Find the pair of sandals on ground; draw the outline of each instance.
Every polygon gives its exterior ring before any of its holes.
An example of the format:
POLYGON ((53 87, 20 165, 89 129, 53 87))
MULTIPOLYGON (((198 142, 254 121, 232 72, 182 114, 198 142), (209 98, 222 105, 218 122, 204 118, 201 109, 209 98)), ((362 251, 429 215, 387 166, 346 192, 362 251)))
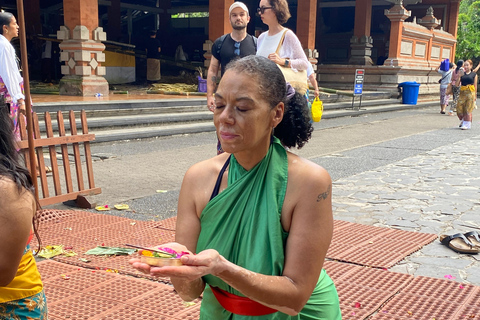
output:
POLYGON ((480 253, 480 235, 476 231, 472 231, 464 234, 459 233, 450 236, 446 235, 440 235, 440 242, 456 252, 460 253, 475 254, 480 253))

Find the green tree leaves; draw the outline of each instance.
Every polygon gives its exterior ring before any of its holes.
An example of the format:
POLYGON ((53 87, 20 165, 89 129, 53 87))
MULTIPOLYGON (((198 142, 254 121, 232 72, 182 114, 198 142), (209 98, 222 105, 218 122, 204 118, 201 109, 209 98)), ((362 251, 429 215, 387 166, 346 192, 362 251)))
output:
POLYGON ((472 59, 480 56, 480 0, 463 0, 460 5, 460 11, 458 23, 457 44, 455 60, 464 59, 472 59))

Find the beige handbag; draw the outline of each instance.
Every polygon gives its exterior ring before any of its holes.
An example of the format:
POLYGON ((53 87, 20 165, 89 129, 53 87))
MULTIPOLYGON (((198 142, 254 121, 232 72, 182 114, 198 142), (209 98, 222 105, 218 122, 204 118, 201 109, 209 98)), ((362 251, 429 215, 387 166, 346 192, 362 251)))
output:
MULTIPOLYGON (((294 87, 295 91, 303 95, 305 94, 308 89, 307 74, 306 70, 298 71, 294 71, 292 68, 283 66, 277 64, 284 76, 286 81, 290 83, 292 87, 294 87)), ((279 56, 279 52, 284 40, 286 33, 289 29, 286 29, 283 34, 280 40, 277 48, 275 52, 279 56)))

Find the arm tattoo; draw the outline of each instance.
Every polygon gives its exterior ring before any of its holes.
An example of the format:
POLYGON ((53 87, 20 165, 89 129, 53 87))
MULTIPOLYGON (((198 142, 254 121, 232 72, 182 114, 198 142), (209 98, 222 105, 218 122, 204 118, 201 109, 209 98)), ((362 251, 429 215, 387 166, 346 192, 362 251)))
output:
POLYGON ((325 192, 318 195, 316 202, 319 202, 328 198, 331 193, 332 186, 330 185, 332 184, 330 184, 325 192))

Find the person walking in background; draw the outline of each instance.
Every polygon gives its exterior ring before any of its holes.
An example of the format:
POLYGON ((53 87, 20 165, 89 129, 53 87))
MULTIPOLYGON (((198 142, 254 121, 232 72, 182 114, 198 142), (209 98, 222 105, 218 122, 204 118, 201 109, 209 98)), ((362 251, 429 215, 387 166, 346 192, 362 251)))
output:
POLYGON ((466 60, 464 63, 464 71, 460 73, 460 77, 457 81, 457 86, 460 86, 460 93, 459 100, 457 106, 457 116, 461 121, 460 125, 459 125, 461 129, 466 130, 471 129, 472 117, 473 110, 475 107, 477 96, 477 84, 478 78, 476 72, 472 68, 473 63, 472 60, 466 60))
MULTIPOLYGON (((299 40, 295 34, 290 30, 281 26, 286 23, 291 16, 289 10, 287 0, 261 0, 257 12, 260 15, 262 22, 268 26, 268 31, 263 33, 259 37, 257 55, 265 57, 271 60, 281 66, 287 67, 297 71, 307 70, 310 64, 307 58, 299 40), (275 52, 279 45, 281 46, 279 53, 275 52), (280 43, 284 34, 283 43, 280 43)), ((307 83, 307 75, 304 82, 307 83)), ((306 95, 307 101, 308 96, 306 95)))
POLYGON ((443 76, 440 80, 440 101, 441 109, 440 113, 445 114, 448 103, 450 97, 447 93, 448 84, 450 84, 452 79, 453 67, 454 67, 453 63, 449 63, 449 68, 447 71, 441 70, 439 65, 436 69, 437 73, 438 72, 443 76))
POLYGON ((161 45, 160 41, 156 38, 157 34, 157 30, 151 30, 150 33, 150 37, 146 43, 147 63, 147 81, 155 82, 161 80, 160 65, 160 59, 161 45))
POLYGON ((222 76, 225 71, 226 65, 232 60, 236 58, 241 58, 250 55, 255 55, 256 52, 257 40, 254 36, 247 34, 246 29, 250 20, 249 11, 246 5, 242 2, 237 1, 232 4, 229 9, 229 13, 230 21, 233 31, 216 39, 212 47, 212 56, 207 74, 207 105, 210 111, 214 112, 214 94, 218 80, 217 76, 220 68, 222 76))
POLYGON ((333 282, 322 267, 334 231, 331 200, 332 192, 331 178, 325 169, 286 150, 286 148, 301 148, 311 137, 312 127, 306 100, 287 83, 281 71, 272 61, 260 56, 249 56, 230 63, 220 82, 215 98, 214 123, 225 153, 192 166, 185 175, 180 191, 175 242, 161 245, 176 251, 189 253, 181 257, 182 267, 156 267, 145 264, 136 258, 129 260, 135 268, 150 275, 170 278, 177 292, 184 300, 191 301, 203 295, 200 311, 200 319, 285 320, 295 319, 340 320, 339 298, 333 282))
MULTIPOLYGON (((210 111, 214 112, 214 93, 216 89, 218 78, 217 79, 219 68, 220 68, 222 76, 225 71, 226 66, 231 60, 251 55, 255 55, 257 47, 257 40, 254 36, 247 34, 246 29, 250 20, 249 11, 246 5, 242 2, 237 1, 232 4, 229 9, 229 13, 230 21, 233 31, 229 34, 224 35, 216 39, 212 47, 212 55, 207 74, 207 106, 210 111)), ((220 142, 217 138, 217 154, 222 154, 223 150, 220 142)))
POLYGON ((13 14, 6 12, 0 12, 0 90, 0 95, 3 95, 6 103, 10 104, 10 117, 13 122, 13 130, 16 141, 20 141, 20 129, 18 123, 19 114, 21 113, 25 114, 25 99, 23 85, 23 79, 19 70, 19 62, 14 49, 10 42, 14 37, 18 37, 19 27, 13 14))
POLYGON ((0 237, 0 319, 47 319, 47 309, 46 300, 40 275, 29 244, 35 234, 39 243, 36 214, 37 206, 33 192, 33 184, 31 174, 20 164, 13 133, 12 122, 9 116, 8 105, 5 103, 0 105, 0 237))
POLYGON ((319 97, 319 92, 318 83, 316 79, 316 74, 311 64, 308 65, 307 72, 308 80, 309 80, 311 84, 314 89, 314 97, 319 97))
POLYGON ((457 86, 457 82, 460 77, 460 73, 464 71, 463 66, 464 61, 462 60, 458 60, 456 64, 456 68, 452 73, 451 83, 452 89, 453 100, 450 106, 449 115, 453 116, 455 111, 456 111, 458 101, 460 93, 460 86, 457 86))

